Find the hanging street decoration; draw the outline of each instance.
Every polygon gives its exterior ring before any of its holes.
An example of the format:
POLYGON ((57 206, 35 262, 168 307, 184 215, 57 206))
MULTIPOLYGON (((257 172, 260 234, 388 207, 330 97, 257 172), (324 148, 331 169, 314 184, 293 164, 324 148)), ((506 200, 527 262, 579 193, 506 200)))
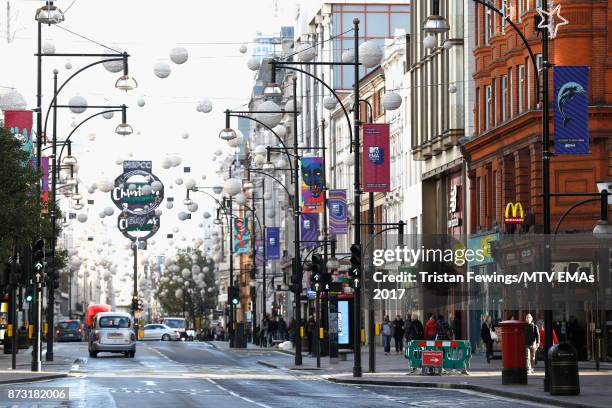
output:
POLYGON ((540 20, 538 24, 537 29, 542 29, 547 28, 548 30, 549 39, 553 39, 557 36, 559 27, 564 25, 568 25, 569 21, 562 16, 561 15, 561 3, 554 6, 552 1, 550 1, 549 4, 550 11, 544 11, 541 7, 535 8, 540 17, 540 20))
POLYGON ((248 229, 248 218, 235 218, 233 222, 233 232, 234 236, 233 238, 234 244, 233 253, 239 254, 242 253, 248 253, 250 250, 249 246, 250 235, 248 229))
POLYGON ((329 223, 330 233, 333 235, 344 235, 348 233, 348 225, 347 218, 348 214, 347 197, 347 191, 344 189, 330 189, 328 193, 328 205, 329 223))
POLYGON ((589 154, 589 128, 588 111, 589 99, 588 94, 589 66, 554 66, 553 70, 554 80, 554 145, 556 154, 589 154))
POLYGON ((363 147, 362 158, 363 168, 362 172, 363 188, 363 192, 391 192, 390 179, 390 162, 389 158, 390 148, 390 129, 389 124, 376 124, 368 123, 362 125, 363 137, 363 147))
POLYGON ((111 198, 116 207, 120 210, 117 225, 123 235, 133 241, 145 242, 159 231, 160 223, 160 217, 155 215, 155 211, 161 204, 164 198, 164 187, 159 178, 152 173, 152 161, 129 161, 125 160, 123 164, 123 173, 115 179, 114 187, 111 191, 111 198), (153 189, 150 184, 156 183, 156 187, 162 187, 153 189))
POLYGON ((324 200, 324 178, 323 161, 322 157, 303 157, 301 160, 301 172, 302 176, 301 187, 302 203, 303 207, 302 211, 308 213, 319 213, 323 212, 324 200))

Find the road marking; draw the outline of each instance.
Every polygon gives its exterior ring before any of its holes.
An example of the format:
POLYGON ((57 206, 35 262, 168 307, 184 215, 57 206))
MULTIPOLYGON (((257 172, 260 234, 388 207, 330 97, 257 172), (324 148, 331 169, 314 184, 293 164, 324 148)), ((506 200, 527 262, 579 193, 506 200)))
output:
POLYGON ((213 384, 219 389, 230 394, 231 395, 237 398, 239 398, 245 401, 256 405, 263 408, 271 408, 271 407, 265 404, 257 402, 246 397, 240 395, 218 384, 213 380, 209 378, 207 380, 211 383, 213 384))
POLYGON ((155 381, 146 380, 144 381, 140 381, 142 382, 147 386, 155 386, 157 385, 155 381))

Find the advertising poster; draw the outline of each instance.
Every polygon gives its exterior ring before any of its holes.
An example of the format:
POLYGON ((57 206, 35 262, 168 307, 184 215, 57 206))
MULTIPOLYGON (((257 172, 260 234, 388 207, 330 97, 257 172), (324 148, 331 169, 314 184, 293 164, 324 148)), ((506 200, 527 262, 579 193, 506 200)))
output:
POLYGON ((338 304, 337 322, 338 326, 338 345, 346 345, 350 344, 350 328, 349 305, 349 301, 343 300, 338 300, 337 304, 338 304))
POLYGON ((27 153, 30 158, 33 154, 33 138, 32 134, 33 120, 33 112, 29 110, 8 110, 4 112, 4 127, 10 131, 22 144, 22 149, 27 153))
POLYGON ((233 229, 234 235, 233 239, 234 243, 233 253, 237 254, 246 253, 250 252, 249 241, 248 218, 235 218, 233 224, 233 229))
POLYGON ((348 227, 347 216, 348 212, 347 203, 347 193, 345 189, 331 189, 328 193, 328 205, 329 223, 330 233, 333 235, 342 235, 348 233, 348 227))
POLYGON ((323 212, 324 198, 324 178, 323 159, 320 157, 303 157, 301 160, 301 169, 302 179, 301 183, 302 211, 308 213, 319 213, 323 212))
POLYGON ((301 243, 303 248, 310 248, 315 247, 318 233, 318 213, 301 213, 301 241, 305 241, 301 243))
POLYGON ((280 227, 266 227, 266 258, 269 260, 280 260, 280 227))
POLYGON ((589 122, 588 118, 589 90, 588 86, 589 80, 589 66, 553 66, 554 80, 554 101, 553 105, 554 123, 554 145, 556 154, 589 154, 589 122))
POLYGON ((362 161, 363 165, 362 172, 362 187, 364 192, 390 192, 390 169, 389 154, 390 147, 389 128, 389 124, 363 124, 363 144, 362 161))

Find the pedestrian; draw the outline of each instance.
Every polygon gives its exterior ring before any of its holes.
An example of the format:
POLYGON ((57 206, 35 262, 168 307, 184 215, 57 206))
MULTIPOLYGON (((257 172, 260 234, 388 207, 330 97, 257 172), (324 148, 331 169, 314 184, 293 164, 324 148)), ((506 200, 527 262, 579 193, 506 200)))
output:
POLYGON ((424 331, 423 325, 418 318, 418 314, 412 314, 410 324, 406 328, 406 340, 407 342, 415 340, 419 340, 423 339, 424 331))
POLYGON ((269 321, 269 315, 266 314, 266 315, 263 320, 261 326, 260 343, 262 347, 268 347, 268 341, 269 321))
POLYGON ((287 331, 287 325, 285 321, 282 316, 279 316, 278 321, 278 334, 279 340, 286 341, 287 331))
POLYGON ((427 323, 426 321, 425 330, 425 339, 430 340, 435 340, 437 333, 437 323, 433 314, 430 313, 429 316, 427 323))
POLYGON ((316 322, 313 316, 311 314, 310 316, 307 325, 307 331, 306 329, 308 342, 309 351, 309 355, 312 356, 314 353, 314 342, 316 327, 316 322))
POLYGON ((536 325, 534 324, 532 315, 528 313, 525 318, 525 322, 527 323, 525 337, 525 342, 527 362, 527 368, 528 374, 532 374, 534 370, 536 358, 536 352, 540 342, 540 338, 539 331, 536 325))
POLYGON ((482 340, 485 345, 486 351, 486 355, 487 363, 489 363, 493 356, 493 339, 491 334, 493 330, 491 321, 491 317, 487 315, 484 319, 481 328, 481 332, 480 336, 482 340))
POLYGON ((395 345, 396 354, 399 354, 403 349, 404 322, 400 315, 398 314, 393 322, 393 334, 395 345))
POLYGON ((276 316, 272 316, 268 324, 268 343, 271 347, 274 344, 273 340, 275 340, 277 333, 278 327, 278 323, 276 319, 276 316))
POLYGON ((390 351, 391 336, 392 336, 393 329, 388 316, 386 315, 382 324, 381 331, 383 337, 383 341, 384 351, 385 355, 389 355, 390 351))
POLYGON ((450 332, 448 323, 445 321, 443 315, 438 315, 438 318, 436 328, 436 340, 449 340, 450 338, 450 332))

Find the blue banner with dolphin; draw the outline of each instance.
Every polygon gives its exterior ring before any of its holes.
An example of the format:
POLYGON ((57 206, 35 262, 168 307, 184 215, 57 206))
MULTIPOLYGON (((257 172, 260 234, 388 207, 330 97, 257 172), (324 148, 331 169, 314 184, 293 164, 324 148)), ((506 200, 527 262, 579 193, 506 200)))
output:
POLYGON ((589 154, 589 127, 588 113, 589 91, 588 85, 590 66, 554 66, 553 70, 554 78, 554 140, 555 154, 589 154))

